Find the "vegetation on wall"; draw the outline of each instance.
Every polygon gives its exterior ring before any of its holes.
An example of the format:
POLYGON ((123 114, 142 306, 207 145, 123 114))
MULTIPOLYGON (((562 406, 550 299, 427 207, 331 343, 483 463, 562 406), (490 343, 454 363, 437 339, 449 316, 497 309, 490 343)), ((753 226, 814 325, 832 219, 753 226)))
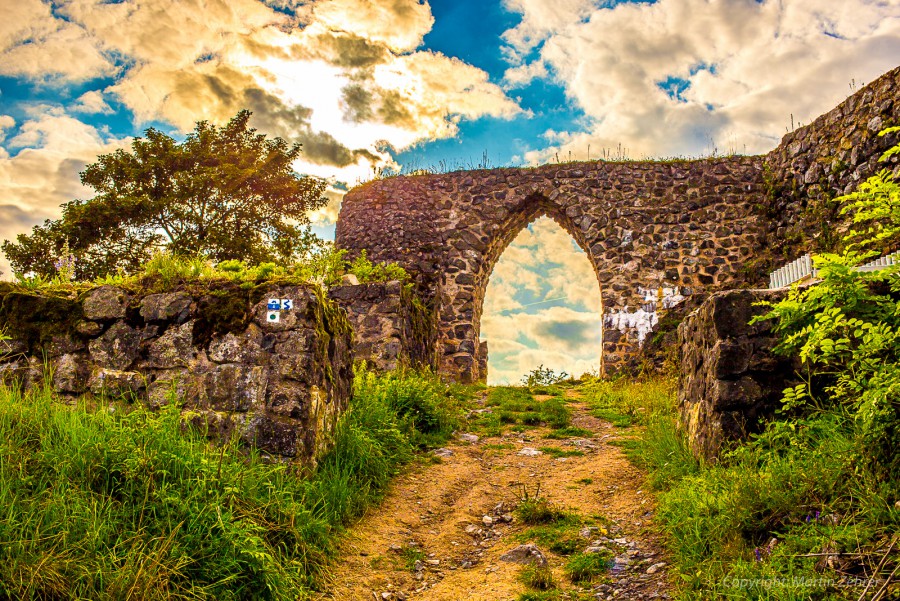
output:
POLYGON ((69 407, 57 401, 47 387, 26 392, 0 385, 0 574, 0 600, 76 598, 107 599, 303 599, 322 584, 343 527, 381 497, 388 480, 420 448, 446 440, 458 421, 459 394, 431 377, 410 372, 380 376, 360 370, 356 377, 354 398, 337 427, 334 448, 322 458, 314 475, 305 478, 288 464, 264 462, 254 451, 229 443, 214 449, 200 433, 185 432, 176 399, 158 414, 117 400, 109 405, 69 407))
POLYGON ((347 260, 345 250, 338 250, 328 243, 324 243, 301 260, 286 264, 271 262, 252 264, 236 260, 227 260, 216 263, 205 257, 175 255, 164 251, 156 253, 134 273, 119 272, 85 281, 69 279, 65 273, 47 277, 36 274, 27 276, 17 275, 16 283, 19 288, 50 293, 56 292, 65 293, 82 291, 98 285, 114 285, 137 292, 144 291, 171 290, 180 286, 201 286, 207 290, 221 284, 236 284, 244 288, 251 288, 262 283, 315 283, 327 288, 339 284, 344 274, 353 274, 361 283, 393 280, 394 278, 408 284, 410 279, 405 270, 397 264, 372 263, 364 253, 352 261, 347 260))

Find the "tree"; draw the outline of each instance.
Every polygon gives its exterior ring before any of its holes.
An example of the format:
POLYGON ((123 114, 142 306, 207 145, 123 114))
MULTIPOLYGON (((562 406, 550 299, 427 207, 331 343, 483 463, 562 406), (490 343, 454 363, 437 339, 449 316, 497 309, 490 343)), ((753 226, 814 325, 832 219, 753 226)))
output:
POLYGON ((309 229, 308 212, 324 206, 324 181, 296 175, 291 166, 301 153, 300 144, 290 145, 280 137, 270 139, 247 126, 251 113, 244 109, 221 128, 201 120, 182 143, 151 127, 132 143, 130 151, 120 150, 100 157, 81 172, 81 181, 97 193, 90 200, 74 200, 63 205, 62 217, 35 227, 31 234, 18 235, 16 242, 5 241, 2 248, 16 273, 34 272, 46 276, 55 274, 54 262, 66 241, 76 260, 76 276, 80 279, 91 278, 120 270, 135 272, 154 252, 164 247, 176 254, 205 256, 215 261, 242 260, 252 264, 267 261, 292 261, 305 252, 316 239, 309 229))

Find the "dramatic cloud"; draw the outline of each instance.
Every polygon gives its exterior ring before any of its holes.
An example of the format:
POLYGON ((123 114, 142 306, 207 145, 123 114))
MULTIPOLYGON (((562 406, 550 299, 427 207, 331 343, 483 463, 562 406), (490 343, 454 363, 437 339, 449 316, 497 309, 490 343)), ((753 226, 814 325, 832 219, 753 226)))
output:
POLYGON ((896 0, 757 1, 753 0, 662 0, 652 3, 602 3, 549 0, 508 0, 507 6, 523 15, 521 23, 504 34, 512 64, 506 79, 512 85, 525 85, 534 77, 553 77, 591 118, 586 132, 547 132, 549 148, 526 155, 530 162, 546 161, 560 150, 584 157, 590 144, 595 158, 604 149, 626 148, 632 157, 694 155, 714 152, 764 152, 775 146, 792 120, 807 122, 831 108, 851 92, 852 78, 859 86, 895 66, 900 50, 900 3, 896 0))
POLYGON ((485 298, 480 337, 489 343, 489 383, 518 382, 523 375, 542 364, 558 372, 565 371, 576 376, 598 368, 601 324, 599 286, 589 261, 570 236, 549 218, 541 218, 522 231, 505 251, 492 272, 485 298))
MULTIPOLYGON (((129 144, 131 138, 117 139, 103 136, 94 128, 56 110, 38 107, 34 109, 35 114, 20 127, 19 133, 5 142, 8 147, 19 150, 14 156, 0 155, 0 189, 3 193, 0 209, 0 240, 11 239, 45 220, 59 216, 59 205, 76 198, 89 196, 92 191, 81 185, 78 174, 86 164, 95 160, 98 153, 112 152, 129 144)), ((5 278, 11 275, 5 258, 0 254, 0 270, 5 278)), ((5 127, 12 127, 11 118, 0 116, 0 131, 5 127)))
MULTIPOLYGON (((81 192, 77 170, 116 142, 100 137, 99 116, 115 113, 118 120, 134 118, 136 132, 148 124, 173 126, 176 133, 190 131, 198 119, 222 123, 245 107, 254 113, 251 124, 261 131, 303 144, 303 156, 294 167, 299 171, 351 185, 371 176, 376 168, 397 167, 390 153, 424 141, 454 136, 461 120, 473 120, 486 116, 510 118, 522 111, 484 71, 439 53, 418 49, 435 22, 428 4, 413 0, 320 0, 312 2, 237 0, 153 0, 137 1, 71 0, 60 3, 23 0, 10 6, 0 26, 0 74, 60 90, 58 105, 37 107, 22 103, 18 108, 26 113, 13 137, 0 148, 5 201, 20 208, 35 221, 59 215, 58 205, 81 192), (52 121, 64 124, 62 130, 76 137, 64 143, 46 125, 52 121), (48 176, 41 186, 33 181, 39 164, 48 176)), ((22 219, 7 220, 3 237, 22 231, 22 219)), ((335 217, 337 201, 314 217, 323 222, 335 217)))
POLYGON ((50 4, 37 0, 18 0, 4 4, 4 15, 0 22, 0 75, 13 76, 22 76, 40 80, 56 77, 74 81, 81 81, 114 73, 116 68, 104 55, 99 45, 82 25, 54 16, 50 4))

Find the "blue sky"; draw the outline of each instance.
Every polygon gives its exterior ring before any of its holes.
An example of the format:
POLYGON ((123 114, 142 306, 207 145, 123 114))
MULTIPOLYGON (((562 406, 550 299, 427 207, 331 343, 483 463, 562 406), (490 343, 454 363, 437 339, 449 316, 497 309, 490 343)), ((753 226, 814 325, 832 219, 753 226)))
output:
MULTIPOLYGON (((331 204, 314 216, 317 233, 331 238, 342 192, 379 171, 478 166, 530 165, 571 158, 703 156, 715 152, 763 153, 774 147, 792 123, 807 123, 839 102, 852 90, 897 65, 900 54, 900 0, 658 0, 654 2, 618 2, 614 0, 238 0, 216 3, 199 0, 68 0, 61 2, 18 0, 5 7, 0 32, 0 240, 10 238, 59 213, 59 203, 91 194, 79 184, 78 172, 99 154, 125 147, 148 126, 183 136, 200 119, 223 122, 243 108, 252 109, 259 130, 303 143, 306 152, 296 170, 329 179, 331 204)), ((515 380, 542 361, 554 369, 580 373, 597 364, 598 288, 585 258, 552 222, 540 220, 522 232, 496 267, 486 301, 483 335, 491 343, 491 380, 515 380)))

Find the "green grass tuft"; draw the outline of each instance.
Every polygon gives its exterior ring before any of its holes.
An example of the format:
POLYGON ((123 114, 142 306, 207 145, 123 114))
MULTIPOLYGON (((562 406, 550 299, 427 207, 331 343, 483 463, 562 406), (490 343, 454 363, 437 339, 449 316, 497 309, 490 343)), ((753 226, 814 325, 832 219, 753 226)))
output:
POLYGON ((610 566, 611 556, 606 553, 579 553, 569 558, 564 567, 565 572, 572 582, 579 583, 590 582, 595 580, 606 573, 610 566))
POLYGON ((520 581, 529 588, 541 591, 547 591, 556 587, 552 572, 548 566, 538 566, 533 564, 523 568, 519 576, 520 581))

